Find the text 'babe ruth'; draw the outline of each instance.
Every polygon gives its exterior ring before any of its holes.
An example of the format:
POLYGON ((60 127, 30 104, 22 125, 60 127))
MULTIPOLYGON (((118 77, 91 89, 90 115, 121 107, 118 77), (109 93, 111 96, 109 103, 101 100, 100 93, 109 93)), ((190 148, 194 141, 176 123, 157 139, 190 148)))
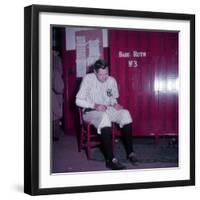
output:
POLYGON ((123 108, 117 101, 119 94, 116 80, 108 74, 108 67, 106 63, 102 60, 97 60, 93 66, 94 73, 87 74, 83 79, 79 90, 76 96, 76 104, 80 107, 82 107, 84 112, 83 117, 84 121, 91 122, 96 128, 101 140, 101 146, 105 156, 106 162, 106 167, 115 170, 123 169, 126 167, 120 163, 115 157, 112 151, 112 138, 111 123, 114 122, 120 126, 125 146, 127 153, 127 157, 133 165, 137 160, 133 151, 132 142, 132 119, 130 114, 128 110, 123 108))

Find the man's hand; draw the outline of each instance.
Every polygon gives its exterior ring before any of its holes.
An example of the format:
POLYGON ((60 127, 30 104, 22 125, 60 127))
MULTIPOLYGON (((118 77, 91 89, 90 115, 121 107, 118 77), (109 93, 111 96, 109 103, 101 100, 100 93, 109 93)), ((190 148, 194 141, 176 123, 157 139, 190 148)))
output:
POLYGON ((95 108, 96 111, 106 111, 107 107, 104 105, 99 104, 95 104, 94 108, 95 108))
POLYGON ((117 103, 112 106, 117 110, 119 110, 123 109, 123 105, 122 107, 121 105, 117 103))

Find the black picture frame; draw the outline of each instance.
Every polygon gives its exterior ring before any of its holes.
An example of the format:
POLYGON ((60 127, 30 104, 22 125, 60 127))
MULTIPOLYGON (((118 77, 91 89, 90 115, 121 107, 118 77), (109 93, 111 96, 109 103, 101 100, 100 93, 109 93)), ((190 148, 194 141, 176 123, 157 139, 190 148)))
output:
POLYGON ((191 14, 164 13, 158 12, 137 11, 104 9, 93 8, 73 7, 38 5, 32 5, 24 8, 24 14, 24 89, 24 192, 31 195, 57 194, 62 193, 69 193, 88 192, 101 191, 122 190, 133 189, 152 188, 165 187, 182 186, 195 185, 195 15, 191 14), (39 167, 39 155, 40 151, 39 146, 39 112, 40 114, 39 89, 40 85, 39 78, 40 73, 39 64, 39 42, 39 17, 40 13, 75 14, 79 15, 106 16, 134 18, 150 19, 163 19, 181 21, 188 21, 190 25, 190 50, 189 48, 190 55, 189 60, 190 64, 189 68, 190 74, 190 80, 189 84, 190 92, 190 104, 189 106, 190 110, 189 117, 190 121, 189 123, 190 131, 189 135, 190 139, 190 146, 189 151, 190 158, 189 175, 189 179, 166 181, 160 181, 154 182, 150 180, 150 182, 109 184, 100 185, 80 186, 58 187, 40 188, 39 183, 40 174, 39 167))

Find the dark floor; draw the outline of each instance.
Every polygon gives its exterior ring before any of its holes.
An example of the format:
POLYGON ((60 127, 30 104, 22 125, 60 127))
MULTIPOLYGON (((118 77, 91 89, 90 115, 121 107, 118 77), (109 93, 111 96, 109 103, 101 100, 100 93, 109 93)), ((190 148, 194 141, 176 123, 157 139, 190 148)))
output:
MULTIPOLYGON (((132 165, 127 161, 123 145, 119 137, 115 144, 115 156, 124 164, 125 164, 127 169, 138 169, 155 168, 178 167, 178 145, 177 138, 164 136, 166 137, 160 137, 159 144, 155 144, 155 141, 153 137, 147 137, 143 138, 133 137, 133 147, 139 161, 136 165, 132 165)), ((99 148, 95 148, 91 150, 91 159, 87 160, 86 154, 84 150, 82 152, 78 152, 77 138, 74 136, 66 136, 62 131, 59 135, 59 140, 52 143, 52 173, 80 172, 93 171, 97 171, 108 170, 105 166, 104 159, 101 152, 99 148)))

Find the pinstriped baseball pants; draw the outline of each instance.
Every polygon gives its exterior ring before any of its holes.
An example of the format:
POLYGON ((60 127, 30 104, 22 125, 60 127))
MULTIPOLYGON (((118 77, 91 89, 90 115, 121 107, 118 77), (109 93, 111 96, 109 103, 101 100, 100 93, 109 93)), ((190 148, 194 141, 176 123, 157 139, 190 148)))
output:
POLYGON ((132 122, 132 119, 130 114, 128 110, 125 109, 117 110, 116 109, 112 107, 108 107, 106 111, 105 112, 95 111, 86 112, 83 116, 83 119, 88 122, 91 122, 97 129, 98 134, 101 134, 101 128, 107 127, 111 127, 111 123, 113 122, 118 123, 121 129, 125 124, 128 124, 132 122))

